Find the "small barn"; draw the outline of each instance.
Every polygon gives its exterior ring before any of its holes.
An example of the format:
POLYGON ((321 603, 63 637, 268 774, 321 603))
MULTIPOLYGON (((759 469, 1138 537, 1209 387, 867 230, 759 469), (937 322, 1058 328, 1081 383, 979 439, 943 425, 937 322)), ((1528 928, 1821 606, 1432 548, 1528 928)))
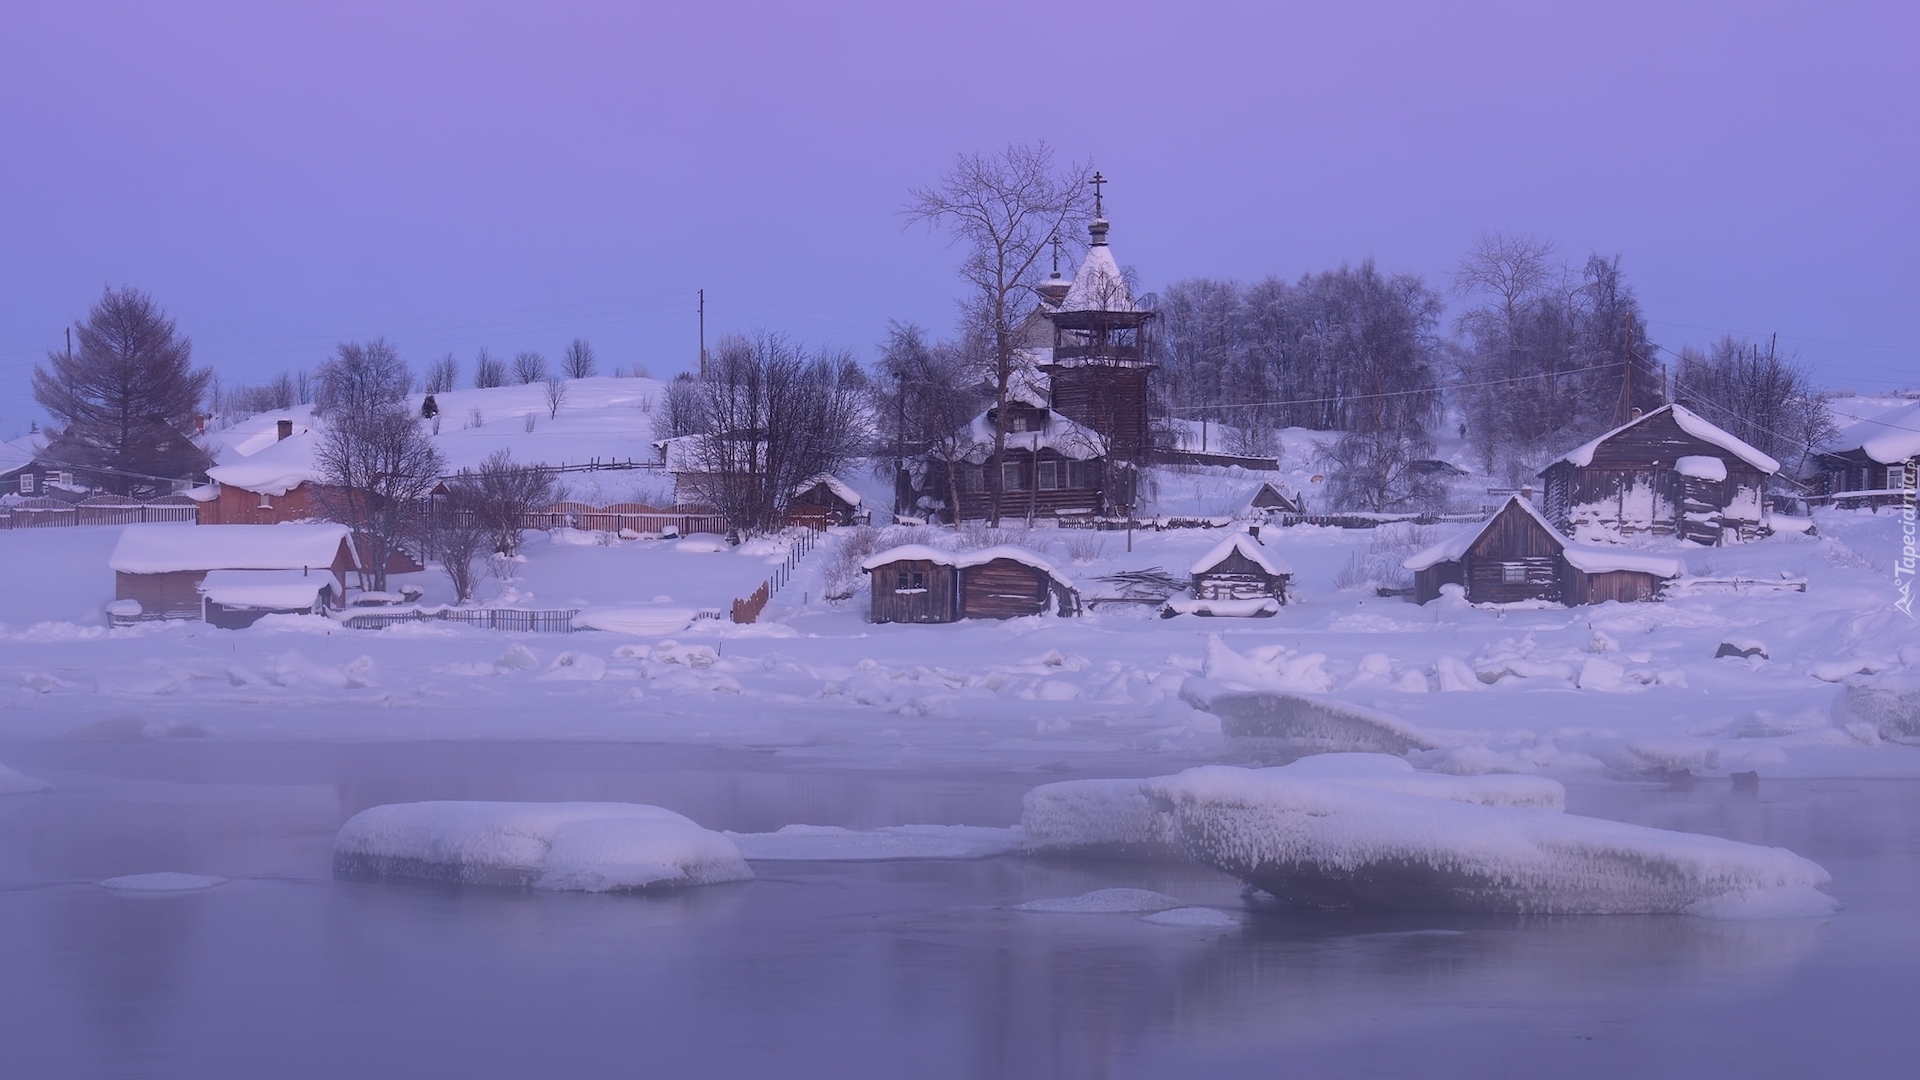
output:
POLYGON ((1873 417, 1863 418, 1845 428, 1814 457, 1819 494, 1834 505, 1844 507, 1875 507, 1900 504, 1910 497, 1915 485, 1914 459, 1920 456, 1920 402, 1911 403, 1873 417))
POLYGON ((1191 566, 1192 597, 1171 600, 1163 613, 1168 616, 1185 613, 1205 615, 1270 616, 1286 601, 1286 589, 1293 571, 1286 563, 1268 550, 1255 534, 1249 531, 1237 533, 1223 540, 1191 566))
POLYGON ((1560 532, 1580 540, 1618 540, 1638 534, 1675 536, 1712 546, 1751 540, 1763 534, 1768 479, 1779 471, 1779 462, 1680 405, 1667 405, 1639 417, 1575 449, 1543 470, 1545 515, 1560 532))
POLYGON ((1423 604, 1438 597, 1444 584, 1461 585, 1470 603, 1501 603, 1540 600, 1576 605, 1614 600, 1628 602, 1656 599, 1667 581, 1683 573, 1678 559, 1622 548, 1574 543, 1561 536, 1532 505, 1516 495, 1483 525, 1467 529, 1406 559, 1402 565, 1415 573, 1415 601, 1423 604))
POLYGON ((862 502, 860 494, 844 482, 829 474, 823 474, 796 486, 789 501, 789 518, 796 523, 847 526, 855 524, 862 502))
POLYGON ((872 622, 943 623, 969 618, 1004 619, 1052 612, 1065 616, 1079 613, 1079 598, 1072 582, 1034 552, 1007 545, 957 553, 918 545, 908 545, 877 553, 861 563, 870 578, 870 617, 872 622))
POLYGON ((304 570, 214 570, 208 572, 198 587, 203 600, 202 618, 212 625, 227 629, 243 629, 269 614, 320 614, 339 598, 334 576, 325 573, 317 574, 304 570))
POLYGON ((1263 482, 1253 495, 1249 504, 1249 509, 1262 513, 1305 514, 1304 503, 1298 494, 1290 495, 1283 491, 1272 482, 1263 482))
POLYGON ((209 602, 224 607, 266 610, 311 610, 317 596, 335 608, 343 605, 347 575, 361 569, 348 528, 332 524, 236 525, 214 529, 178 525, 140 524, 126 526, 108 562, 116 577, 116 601, 137 601, 141 618, 206 618, 209 602), (313 582, 312 590, 292 584, 296 576, 313 582), (249 576, 262 571, 279 572, 272 579, 249 576), (213 592, 202 591, 211 577, 213 592), (222 573, 231 571, 250 572, 244 576, 222 573))

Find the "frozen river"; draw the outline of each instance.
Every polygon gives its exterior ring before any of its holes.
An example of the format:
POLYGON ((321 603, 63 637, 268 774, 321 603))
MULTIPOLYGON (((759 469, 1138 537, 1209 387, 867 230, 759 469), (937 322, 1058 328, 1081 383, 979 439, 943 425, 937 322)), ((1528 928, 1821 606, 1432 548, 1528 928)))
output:
POLYGON ((797 822, 864 827, 904 823, 1013 824, 1026 789, 1065 777, 1168 771, 1165 757, 1077 772, 1039 760, 1023 771, 851 770, 745 752, 598 744, 259 744, 182 741, 0 743, 0 760, 57 785, 49 794, 0 798, 0 1075, 11 1077, 761 1076, 1062 1077, 1139 1076, 1911 1076, 1920 1041, 1920 782, 1778 781, 1741 795, 1717 781, 1683 792, 1623 783, 1570 786, 1569 810, 1789 847, 1826 865, 1845 910, 1832 919, 1737 923, 1678 918, 1531 919, 1247 910, 1232 879, 1198 868, 1000 858, 953 862, 757 863, 758 881, 657 899, 335 880, 330 871, 332 835, 348 816, 375 803, 440 798, 659 802, 714 828, 758 832, 797 822), (1152 889, 1235 914, 1229 928, 1155 925, 1129 915, 1046 915, 1010 910, 1022 902, 1118 886, 1152 889), (222 875, 228 884, 193 894, 135 897, 99 887, 105 877, 166 870, 222 875))

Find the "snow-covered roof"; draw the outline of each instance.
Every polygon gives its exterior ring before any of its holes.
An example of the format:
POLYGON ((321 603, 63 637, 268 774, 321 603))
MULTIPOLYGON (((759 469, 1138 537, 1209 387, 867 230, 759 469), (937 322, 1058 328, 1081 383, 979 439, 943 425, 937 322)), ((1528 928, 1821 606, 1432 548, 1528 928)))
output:
POLYGON ((1566 541, 1529 502, 1514 495, 1487 522, 1467 528, 1403 560, 1403 568, 1414 571, 1425 570, 1439 563, 1457 561, 1463 558, 1477 540, 1507 508, 1516 505, 1537 522, 1560 547, 1563 555, 1571 566, 1585 573, 1602 573, 1618 571, 1641 572, 1667 578, 1678 577, 1685 568, 1679 559, 1612 545, 1589 545, 1566 541))
POLYGON ((798 495, 807 491, 818 485, 825 484, 836 497, 852 506, 857 507, 861 505, 862 499, 860 494, 838 478, 830 474, 820 474, 795 486, 791 494, 798 495))
POLYGON ((1624 571, 1645 573, 1664 578, 1679 577, 1684 571, 1684 564, 1680 559, 1612 545, 1591 545, 1568 542, 1563 548, 1563 555, 1574 568, 1586 573, 1601 573, 1624 571))
MULTIPOLYGON (((1075 460, 1088 460, 1104 456, 1107 451, 1106 442, 1098 433, 1056 412, 1046 410, 1047 420, 1039 431, 1007 432, 1005 439, 1006 447, 1037 452, 1049 448, 1064 457, 1075 460)), ((992 453, 994 430, 986 412, 981 412, 960 435, 969 448, 960 458, 976 465, 985 462, 992 453)))
POLYGON ((1072 286, 1059 308, 1063 311, 1098 311, 1131 312, 1138 310, 1109 246, 1097 242, 1089 250, 1076 275, 1072 286))
POLYGON ((1598 447, 1621 432, 1650 421, 1664 413, 1670 413, 1675 423, 1688 435, 1726 451, 1766 474, 1778 473, 1780 467, 1779 462, 1755 448, 1680 405, 1667 405, 1611 430, 1571 451, 1560 459, 1578 467, 1589 466, 1598 447))
POLYGON ((1457 561, 1464 557, 1473 544, 1508 508, 1516 505, 1532 518, 1563 548, 1567 545, 1558 532, 1528 501, 1516 495, 1512 497, 1486 521, 1476 526, 1468 526, 1449 537, 1403 560, 1402 568, 1415 571, 1427 569, 1439 563, 1457 561))
POLYGON ((135 574, 226 569, 279 570, 332 567, 343 541, 353 553, 349 530, 341 524, 304 523, 300 524, 194 526, 174 524, 135 524, 126 526, 109 559, 109 569, 135 574))
POLYGON ((1051 406, 1051 378, 1041 369, 1040 364, 1051 360, 1051 350, 1022 349, 1022 359, 1009 371, 1008 398, 1038 408, 1047 408, 1051 406))
POLYGON ((12 472, 31 464, 46 445, 45 435, 41 433, 33 433, 16 439, 0 442, 0 474, 12 472))
POLYGON ((1686 477, 1703 480, 1724 481, 1728 475, 1725 461, 1719 457, 1690 455, 1677 458, 1674 467, 1675 471, 1686 477))
POLYGON ((1871 460, 1883 464, 1902 462, 1920 455, 1920 400, 1871 417, 1861 418, 1840 431, 1826 450, 1830 453, 1842 453, 1852 450, 1861 450, 1871 460))
POLYGON ((1245 532, 1238 532, 1220 542, 1193 564, 1188 573, 1196 575, 1209 571, 1236 552, 1263 569, 1268 574, 1277 576, 1290 575, 1293 571, 1285 561, 1265 551, 1262 542, 1245 532))
MULTIPOLYGON (((253 452, 233 458, 208 470, 209 478, 222 485, 279 497, 301 484, 316 479, 315 453, 318 436, 310 429, 302 429, 285 439, 276 438, 253 452)), ((245 443, 235 447, 236 453, 244 449, 245 443)))
POLYGON ((985 565, 1003 559, 1014 561, 1045 572, 1060 585, 1071 588, 1074 583, 1044 558, 1031 550, 1011 545, 1000 545, 959 552, 910 543, 871 555, 861 563, 862 571, 870 572, 882 566, 903 561, 924 561, 960 569, 985 565))
POLYGON ((333 583, 330 575, 299 570, 221 570, 210 571, 199 587, 201 593, 215 603, 230 607, 260 608, 281 610, 310 608, 316 601, 319 590, 333 583))

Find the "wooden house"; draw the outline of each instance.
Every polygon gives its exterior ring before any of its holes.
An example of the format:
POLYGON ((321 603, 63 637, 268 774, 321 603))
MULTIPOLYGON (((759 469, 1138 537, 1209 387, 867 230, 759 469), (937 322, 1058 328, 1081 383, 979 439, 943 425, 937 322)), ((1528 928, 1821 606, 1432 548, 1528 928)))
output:
POLYGON ((1515 495, 1484 524, 1463 531, 1406 559, 1402 565, 1415 573, 1415 601, 1423 604, 1438 597, 1444 584, 1460 585, 1472 603, 1507 603, 1538 599, 1575 605, 1615 600, 1625 602, 1656 599, 1667 581, 1684 572, 1678 559, 1618 547, 1581 544, 1567 540, 1527 501, 1515 495))
POLYGON ((790 498, 788 516, 796 523, 843 526, 852 526, 860 513, 862 499, 859 493, 838 478, 827 473, 796 486, 790 498))
POLYGON ((1249 510, 1262 513, 1305 514, 1304 502, 1299 495, 1290 495, 1270 481, 1263 482, 1250 499, 1249 510))
POLYGON ((997 409, 987 409, 951 439, 960 450, 951 462, 940 452, 928 457, 924 489, 929 498, 945 503, 957 487, 958 520, 980 520, 990 517, 997 483, 1000 516, 1018 518, 1099 513, 1109 508, 1104 492, 1106 443, 1098 433, 1042 405, 1010 399, 1005 408, 1007 413, 1004 452, 996 461, 993 456, 994 426, 999 415, 997 409))
POLYGON ((1213 547, 1190 567, 1192 597, 1170 598, 1162 612, 1163 617, 1187 614, 1210 616, 1264 617, 1276 614, 1286 599, 1286 589, 1292 573, 1291 567, 1265 548, 1255 529, 1231 535, 1213 547))
POLYGON ((1817 498, 1842 507, 1875 507, 1900 504, 1912 496, 1916 481, 1916 458, 1920 458, 1920 402, 1914 402, 1874 416, 1863 418, 1845 428, 1814 457, 1817 498))
POLYGON ((870 617, 872 622, 943 623, 970 618, 1001 619, 1048 613, 1071 616, 1079 612, 1079 599, 1071 581, 1036 554, 1025 549, 1004 545, 964 552, 953 552, 916 545, 907 545, 875 554, 863 562, 862 568, 870 577, 871 602, 870 617))
POLYGON ((207 469, 211 485, 190 493, 200 504, 200 525, 268 525, 309 520, 321 516, 316 501, 315 431, 297 427, 294 420, 280 417, 272 430, 258 434, 236 448, 241 455, 207 469))
POLYGON ((108 562, 116 574, 116 601, 136 601, 142 618, 202 618, 206 611, 203 586, 214 571, 280 571, 273 579, 225 575, 215 579, 215 591, 225 590, 219 604, 236 607, 256 607, 245 600, 271 590, 276 601, 295 591, 290 584, 293 574, 316 582, 309 599, 324 594, 326 602, 337 608, 343 605, 348 574, 362 569, 347 527, 329 524, 240 525, 216 529, 176 525, 140 524, 126 526, 108 562))
POLYGON ((1606 433, 1557 460, 1539 474, 1545 481, 1545 514, 1558 530, 1579 540, 1618 540, 1640 534, 1678 537, 1709 545, 1748 541, 1764 533, 1768 478, 1779 472, 1779 462, 1681 406, 1669 404, 1606 433))

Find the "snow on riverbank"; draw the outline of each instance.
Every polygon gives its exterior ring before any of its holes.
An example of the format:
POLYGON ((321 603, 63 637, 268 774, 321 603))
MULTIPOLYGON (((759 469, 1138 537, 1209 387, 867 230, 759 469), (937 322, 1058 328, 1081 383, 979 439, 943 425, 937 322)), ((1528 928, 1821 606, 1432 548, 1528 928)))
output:
MULTIPOLYGON (((1920 748, 1899 745, 1906 686, 1920 670, 1920 627, 1895 609, 1890 566, 1901 536, 1890 514, 1821 512, 1816 535, 1789 534, 1729 549, 1662 546, 1703 580, 1806 578, 1808 591, 1686 589, 1660 604, 1475 608, 1447 598, 1424 606, 1333 584, 1385 534, 1315 527, 1268 530, 1262 538, 1295 569, 1289 601, 1273 619, 1159 619, 1153 605, 1096 605, 1087 616, 919 626, 867 624, 863 596, 832 604, 820 598, 837 539, 806 558, 755 626, 684 617, 748 593, 782 557, 773 549, 690 551, 670 542, 530 534, 524 557, 487 586, 495 598, 533 607, 585 607, 623 633, 512 634, 435 622, 358 632, 319 617, 274 617, 241 632, 185 623, 109 629, 101 609, 113 590, 105 561, 120 530, 96 526, 0 533, 17 580, 0 601, 0 738, 452 739, 578 739, 696 743, 871 763, 1159 759, 1162 771, 1242 753, 1222 733, 1222 720, 1181 696, 1190 678, 1324 699, 1338 714, 1389 718, 1420 736, 1407 757, 1435 773, 1643 777, 1685 770, 1697 776, 1920 776, 1920 748), (1715 658, 1729 639, 1761 653, 1715 658)), ((1101 577, 1122 570, 1185 567, 1222 539, 1216 530, 1136 533, 1131 553, 1122 534, 1041 529, 990 538, 1024 544, 1066 568, 1089 599, 1119 592, 1101 577)), ((438 603, 441 575, 414 575, 438 603)))

